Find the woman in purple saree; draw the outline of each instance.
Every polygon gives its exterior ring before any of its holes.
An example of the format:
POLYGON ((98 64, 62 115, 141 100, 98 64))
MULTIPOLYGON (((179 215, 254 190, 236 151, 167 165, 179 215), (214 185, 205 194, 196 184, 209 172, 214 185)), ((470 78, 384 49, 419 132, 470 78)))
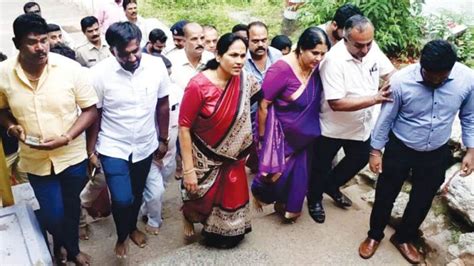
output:
POLYGON ((309 167, 311 152, 310 146, 320 134, 319 116, 320 96, 322 88, 318 67, 330 45, 328 38, 322 30, 316 27, 310 27, 303 32, 298 41, 296 50, 285 56, 270 67, 266 74, 262 87, 264 98, 260 103, 258 115, 259 161, 259 172, 254 180, 251 188, 258 207, 262 204, 268 204, 275 203, 275 210, 281 214, 285 219, 293 221, 300 215, 305 197, 307 193, 310 171, 309 167))

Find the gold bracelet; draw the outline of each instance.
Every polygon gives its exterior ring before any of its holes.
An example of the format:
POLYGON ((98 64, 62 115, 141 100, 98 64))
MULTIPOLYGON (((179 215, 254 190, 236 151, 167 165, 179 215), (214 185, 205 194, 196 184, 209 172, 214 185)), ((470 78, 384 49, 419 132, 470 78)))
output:
POLYGON ((382 157, 382 154, 379 154, 371 152, 368 154, 375 157, 382 157))
POLYGON ((183 171, 183 175, 186 175, 191 173, 195 171, 195 168, 194 167, 188 170, 183 171))

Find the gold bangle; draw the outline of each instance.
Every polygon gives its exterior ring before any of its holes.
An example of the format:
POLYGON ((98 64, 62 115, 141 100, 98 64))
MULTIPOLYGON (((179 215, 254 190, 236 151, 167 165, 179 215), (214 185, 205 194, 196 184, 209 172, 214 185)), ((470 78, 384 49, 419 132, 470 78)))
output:
POLYGON ((194 167, 188 170, 183 171, 183 175, 186 175, 191 173, 195 171, 195 168, 194 167))

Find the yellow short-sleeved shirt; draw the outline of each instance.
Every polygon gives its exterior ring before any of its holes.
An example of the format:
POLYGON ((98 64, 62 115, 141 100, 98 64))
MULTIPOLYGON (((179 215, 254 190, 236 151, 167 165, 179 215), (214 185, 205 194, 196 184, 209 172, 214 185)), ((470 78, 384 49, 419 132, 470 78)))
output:
MULTIPOLYGON (((65 57, 50 52, 48 56, 48 63, 40 78, 36 89, 31 85, 19 63, 17 57, 8 59, 0 64, 0 109, 10 109, 18 124, 23 127, 27 135, 38 137, 43 140, 52 137, 60 136, 68 131, 79 117, 79 108, 85 108, 95 105, 98 101, 96 93, 89 81, 87 69, 83 68, 77 63, 65 57)), ((20 157, 19 168, 23 171, 39 176, 50 175, 54 166, 54 173, 59 173, 68 167, 77 164, 87 158, 85 138, 83 134, 72 140, 68 145, 49 151, 37 150, 20 142, 20 157)))

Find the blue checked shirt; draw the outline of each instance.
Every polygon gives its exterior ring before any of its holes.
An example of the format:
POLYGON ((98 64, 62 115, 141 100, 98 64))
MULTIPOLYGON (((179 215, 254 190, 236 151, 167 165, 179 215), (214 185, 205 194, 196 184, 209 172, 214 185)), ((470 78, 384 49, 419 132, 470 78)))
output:
POLYGON ((466 147, 474 148, 474 71, 463 64, 456 63, 444 84, 434 89, 423 84, 420 65, 416 64, 406 67, 394 75, 391 79, 391 86, 393 102, 387 102, 382 105, 382 109, 372 134, 371 144, 372 148, 380 150, 384 147, 388 140, 388 135, 391 129, 396 137, 402 141, 408 147, 418 151, 432 151, 447 143, 450 136, 453 122, 458 111, 462 129, 462 141, 466 147))

